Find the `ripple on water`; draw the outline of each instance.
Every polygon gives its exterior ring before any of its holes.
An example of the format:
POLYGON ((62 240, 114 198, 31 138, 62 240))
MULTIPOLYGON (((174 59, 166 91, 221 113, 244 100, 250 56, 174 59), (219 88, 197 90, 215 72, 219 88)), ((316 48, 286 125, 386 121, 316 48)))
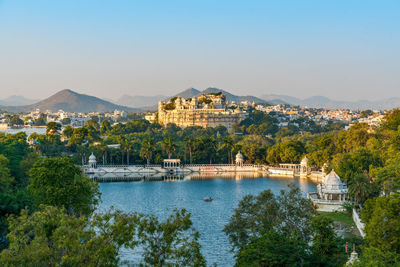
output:
MULTIPOLYGON (((153 213, 161 219, 168 217, 174 209, 184 208, 190 212, 194 227, 200 234, 200 241, 202 248, 202 252, 206 259, 209 266, 216 262, 220 266, 234 266, 234 259, 228 239, 222 231, 240 200, 247 194, 257 194, 266 189, 270 189, 276 194, 282 189, 286 189, 289 183, 294 182, 299 186, 304 194, 315 190, 315 186, 311 181, 287 178, 255 178, 234 180, 236 179, 217 178, 213 179, 176 181, 172 182, 138 182, 104 183, 99 185, 102 195, 102 201, 99 207, 99 211, 103 211, 112 206, 126 212, 153 213), (213 202, 202 201, 205 196, 213 197, 213 202)), ((140 260, 140 251, 122 251, 121 258, 134 261, 140 260)))

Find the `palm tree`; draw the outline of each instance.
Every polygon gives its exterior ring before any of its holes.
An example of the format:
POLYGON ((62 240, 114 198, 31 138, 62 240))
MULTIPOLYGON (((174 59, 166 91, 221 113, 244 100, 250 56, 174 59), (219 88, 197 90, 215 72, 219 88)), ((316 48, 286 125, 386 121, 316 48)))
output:
POLYGON ((360 173, 356 174, 348 180, 348 191, 351 196, 353 196, 354 200, 362 204, 372 192, 371 182, 369 177, 365 174, 360 173))
POLYGON ((190 138, 190 137, 186 137, 184 138, 185 146, 185 152, 187 148, 188 152, 189 150, 189 154, 190 164, 192 164, 192 155, 193 143, 193 139, 190 138))
POLYGON ((47 125, 46 129, 46 133, 47 135, 52 134, 57 134, 61 129, 61 124, 59 124, 55 122, 49 122, 47 125))
POLYGON ((143 142, 141 147, 140 154, 141 157, 146 159, 147 161, 147 165, 151 164, 150 163, 150 161, 156 148, 154 142, 155 141, 151 138, 144 138, 143 142))
POLYGON ((128 166, 129 164, 129 160, 130 152, 132 149, 132 141, 131 143, 128 139, 124 138, 122 138, 119 140, 120 146, 121 144, 121 148, 126 154, 126 162, 128 166))
POLYGON ((228 163, 232 163, 232 152, 234 148, 234 143, 232 139, 232 138, 229 137, 229 136, 224 138, 222 143, 222 147, 227 149, 228 153, 228 163))
POLYGON ((162 143, 162 148, 164 151, 164 152, 168 154, 168 159, 170 159, 172 154, 172 153, 176 151, 176 146, 173 141, 172 138, 165 138, 162 143))
POLYGON ((103 166, 104 165, 106 164, 106 160, 107 152, 108 148, 107 145, 103 144, 99 144, 101 145, 98 145, 98 148, 102 155, 103 166))

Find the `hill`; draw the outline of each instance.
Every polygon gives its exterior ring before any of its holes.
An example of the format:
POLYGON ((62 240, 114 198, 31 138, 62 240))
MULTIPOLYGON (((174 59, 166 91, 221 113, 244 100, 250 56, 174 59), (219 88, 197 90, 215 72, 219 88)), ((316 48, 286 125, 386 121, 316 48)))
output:
POLYGON ((261 98, 271 103, 276 104, 282 104, 284 103, 292 105, 297 105, 310 107, 317 108, 323 108, 336 109, 340 108, 357 110, 356 109, 364 110, 367 109, 371 109, 386 110, 395 108, 400 107, 400 98, 390 98, 373 101, 364 100, 354 101, 349 101, 333 100, 329 98, 322 96, 313 96, 308 98, 302 99, 285 95, 280 95, 271 94, 267 95, 262 95, 261 98))
POLYGON ((3 106, 18 106, 29 105, 37 102, 40 100, 34 99, 29 99, 22 96, 20 96, 14 95, 0 100, 0 105, 3 106))
POLYGON ((121 110, 130 111, 134 112, 139 110, 115 104, 96 97, 84 94, 80 94, 69 89, 65 89, 37 103, 29 105, 21 106, 13 106, 1 107, 2 111, 3 110, 14 112, 28 112, 37 109, 39 109, 43 111, 48 110, 55 112, 61 109, 67 112, 103 112, 117 110, 115 109, 121 110))
POLYGON ((148 96, 143 96, 137 95, 139 96, 122 95, 117 101, 115 101, 116 104, 125 106, 130 107, 137 107, 137 108, 157 105, 157 104, 159 100, 167 98, 168 97, 164 95, 148 96))
POLYGON ((182 97, 186 99, 201 94, 201 91, 198 90, 194 88, 191 88, 187 89, 177 94, 171 97, 182 97))
POLYGON ((173 97, 177 97, 190 98, 195 96, 199 96, 204 93, 204 94, 221 92, 226 95, 227 101, 234 101, 237 103, 247 100, 250 102, 262 103, 266 103, 268 102, 258 97, 252 96, 239 96, 232 94, 227 91, 221 89, 215 88, 210 87, 202 91, 192 88, 187 89, 169 97, 160 95, 152 97, 153 96, 142 97, 144 96, 124 96, 119 99, 125 98, 129 101, 123 102, 118 101, 117 103, 120 104, 125 103, 126 106, 138 108, 149 111, 157 111, 157 104, 159 100, 167 101, 173 97), (142 105, 146 102, 149 105, 142 105), (139 103, 138 105, 134 105, 134 103, 139 103))
POLYGON ((226 95, 227 102, 228 101, 236 101, 234 102, 239 103, 242 101, 249 101, 250 103, 254 101, 256 103, 264 103, 268 102, 263 99, 253 96, 248 95, 244 96, 238 96, 230 93, 222 89, 209 87, 209 88, 206 89, 198 94, 199 95, 203 93, 205 94, 212 93, 216 93, 221 92, 226 95))

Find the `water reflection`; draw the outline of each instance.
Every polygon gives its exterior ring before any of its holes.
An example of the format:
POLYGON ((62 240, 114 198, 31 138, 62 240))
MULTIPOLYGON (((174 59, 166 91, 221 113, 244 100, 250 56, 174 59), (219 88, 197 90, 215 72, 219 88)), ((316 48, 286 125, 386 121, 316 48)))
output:
POLYGON ((263 173, 251 172, 225 172, 217 173, 213 172, 207 173, 176 174, 149 173, 104 173, 90 174, 89 177, 100 182, 110 182, 145 181, 173 181, 186 180, 184 181, 193 180, 206 180, 218 178, 225 179, 231 179, 238 180, 252 178, 265 178, 270 176, 263 173))
MULTIPOLYGON (((196 174, 183 176, 164 176, 160 175, 146 176, 125 176, 121 175, 105 176, 110 179, 115 178, 115 182, 100 183, 100 188, 102 195, 102 202, 98 210, 103 211, 112 206, 126 212, 153 213, 161 219, 166 219, 174 209, 184 208, 190 212, 194 227, 199 231, 203 254, 209 266, 216 262, 220 266, 234 266, 234 260, 229 242, 222 230, 229 220, 239 201, 247 194, 258 194, 265 189, 269 189, 277 195, 281 189, 287 189, 287 185, 294 182, 300 187, 304 194, 315 190, 315 186, 311 181, 292 178, 281 178, 265 177, 256 173, 238 173, 196 174), (208 196, 212 198, 213 202, 204 202, 203 198, 208 196), (136 182, 128 182, 121 179, 129 179, 136 182), (153 181, 165 181, 163 182, 151 182, 153 181)), ((140 259, 140 251, 126 251, 122 252, 121 257, 126 260, 136 262, 140 259)))

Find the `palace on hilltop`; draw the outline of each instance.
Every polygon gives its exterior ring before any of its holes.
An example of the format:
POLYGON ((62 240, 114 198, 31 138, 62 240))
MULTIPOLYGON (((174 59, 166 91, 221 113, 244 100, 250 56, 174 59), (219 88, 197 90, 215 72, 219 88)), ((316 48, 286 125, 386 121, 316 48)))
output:
POLYGON ((163 125, 167 125, 169 123, 173 123, 180 127, 196 126, 207 127, 225 126, 230 131, 232 131, 232 126, 237 123, 239 123, 249 115, 246 111, 241 110, 239 104, 235 107, 228 107, 228 104, 226 100, 226 96, 220 93, 214 93, 212 94, 203 95, 186 99, 181 97, 175 97, 166 102, 160 101, 158 105, 158 122, 163 125))

